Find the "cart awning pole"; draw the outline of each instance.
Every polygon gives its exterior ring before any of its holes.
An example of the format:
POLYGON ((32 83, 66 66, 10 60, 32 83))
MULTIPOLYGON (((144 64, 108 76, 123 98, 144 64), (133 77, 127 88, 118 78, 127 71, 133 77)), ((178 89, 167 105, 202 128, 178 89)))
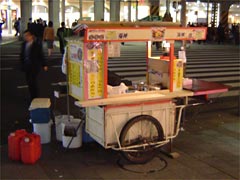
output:
POLYGON ((149 84, 149 78, 148 71, 149 57, 151 57, 151 52, 152 54, 151 49, 152 51, 151 46, 152 41, 151 43, 151 41, 147 41, 146 44, 147 51, 146 52, 146 65, 147 63, 146 70, 146 74, 147 78, 146 76, 147 84, 149 84))
POLYGON ((173 68, 174 64, 174 41, 171 41, 170 44, 170 50, 169 54, 170 52, 169 56, 170 54, 169 60, 170 60, 169 64, 170 66, 169 70, 170 82, 170 88, 169 88, 171 93, 172 91, 173 93, 173 72, 174 66, 173 68))
POLYGON ((104 92, 103 96, 105 97, 103 98, 107 98, 108 93, 107 93, 108 77, 108 43, 106 42, 102 43, 104 44, 104 53, 103 51, 104 55, 103 53, 104 63, 103 62, 104 66, 104 70, 103 74, 104 72, 104 78, 103 76, 104 81, 103 85, 104 91, 102 92, 104 92))

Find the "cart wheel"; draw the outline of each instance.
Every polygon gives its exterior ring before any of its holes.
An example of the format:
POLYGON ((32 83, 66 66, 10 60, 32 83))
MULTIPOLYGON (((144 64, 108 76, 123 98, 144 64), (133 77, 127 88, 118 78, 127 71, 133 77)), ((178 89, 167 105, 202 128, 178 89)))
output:
MULTIPOLYGON (((127 147, 135 145, 140 145, 150 143, 158 142, 162 140, 163 140, 163 130, 161 125, 158 121, 158 120, 151 116, 147 115, 141 115, 133 118, 128 121, 123 128, 120 135, 120 142, 122 147, 127 147)), ((122 151, 123 156, 129 161, 133 163, 141 164, 145 163, 149 161, 155 156, 156 152, 156 148, 154 148, 154 145, 150 145, 139 147, 132 148, 130 149, 135 151, 122 151)))

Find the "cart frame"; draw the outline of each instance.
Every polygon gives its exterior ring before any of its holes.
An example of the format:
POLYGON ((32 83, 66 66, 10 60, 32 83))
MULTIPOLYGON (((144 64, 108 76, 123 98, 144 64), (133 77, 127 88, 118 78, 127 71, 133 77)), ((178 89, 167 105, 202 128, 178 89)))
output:
MULTIPOLYGON (((80 40, 82 44, 80 48, 85 56, 80 64, 82 75, 85 77, 79 80, 82 88, 74 89, 74 83, 68 84, 70 91, 70 95, 78 99, 75 103, 76 106, 89 108, 99 106, 108 108, 110 106, 138 104, 144 107, 146 102, 152 102, 171 101, 176 98, 184 98, 183 104, 174 106, 175 114, 178 109, 177 119, 169 124, 174 130, 169 134, 166 133, 166 128, 162 127, 158 117, 154 117, 150 114, 145 114, 145 110, 141 110, 126 121, 119 128, 118 126, 112 117, 110 118, 116 142, 111 144, 105 142, 107 135, 103 134, 103 142, 99 143, 106 148, 111 148, 115 150, 123 152, 128 160, 134 163, 144 163, 150 160, 154 155, 155 149, 156 149, 168 143, 179 134, 181 120, 184 108, 188 107, 188 97, 197 93, 190 90, 180 90, 176 91, 174 88, 174 40, 197 40, 206 38, 206 28, 200 27, 188 28, 175 26, 177 24, 168 24, 164 26, 160 23, 156 24, 136 23, 122 23, 111 23, 102 22, 97 25, 83 21, 82 23, 86 24, 89 26, 85 31, 84 37, 80 40), (151 41, 162 41, 166 40, 170 42, 169 61, 169 89, 165 90, 157 90, 153 92, 147 92, 113 95, 109 95, 107 91, 107 64, 108 57, 107 44, 110 42, 117 42, 142 41, 146 42, 146 57, 147 65, 151 54, 151 41), (101 87, 100 92, 97 96, 93 96, 94 92, 90 89, 94 87, 94 83, 90 81, 91 75, 87 67, 90 57, 89 59, 88 45, 93 45, 90 43, 103 43, 103 50, 102 55, 97 55, 103 59, 96 59, 96 61, 102 69, 100 71, 96 71, 94 75, 103 79, 97 88, 101 87), (123 134, 124 129, 131 130, 131 126, 141 124, 145 122, 150 124, 149 132, 147 132, 148 136, 146 136, 141 132, 136 136, 124 133, 123 134), (123 139, 128 136, 130 140, 123 139), (155 35, 157 31, 161 35, 155 35), (158 139, 154 139, 156 135, 158 139), (141 118, 147 118, 142 120, 141 118)), ((219 92, 224 92, 228 90, 227 86, 223 86, 214 91, 203 92, 205 94, 219 92)), ((86 130, 97 142, 101 141, 94 135, 94 128, 91 132, 86 126, 86 130)), ((100 118, 104 119, 100 127, 104 129, 106 125, 106 118, 104 115, 100 118)), ((69 53, 68 58, 75 57, 77 56, 68 49, 69 53)), ((90 118, 86 117, 86 125, 93 120, 90 118)), ((68 61, 68 67, 72 66, 75 62, 71 64, 71 61, 68 61)), ((73 41, 70 38, 68 48, 73 41)), ((95 56, 91 56, 92 60, 94 60, 95 56)), ((68 72, 72 73, 70 68, 68 72)), ((104 110, 102 114, 108 111, 104 110)), ((96 120, 99 118, 97 115, 96 120)))

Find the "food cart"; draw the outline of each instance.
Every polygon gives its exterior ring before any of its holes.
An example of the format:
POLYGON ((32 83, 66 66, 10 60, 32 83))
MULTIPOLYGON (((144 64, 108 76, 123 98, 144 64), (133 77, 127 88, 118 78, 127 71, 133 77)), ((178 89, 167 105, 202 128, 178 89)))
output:
MULTIPOLYGON (((174 55, 174 41, 179 40, 202 40, 206 38, 206 28, 202 27, 192 27, 188 28, 164 24, 149 24, 143 23, 144 25, 133 23, 124 26, 121 24, 107 23, 101 24, 87 24, 88 28, 85 30, 84 37, 74 37, 68 39, 67 56, 67 71, 69 94, 76 99, 75 106, 86 108, 86 120, 85 131, 97 142, 105 148, 111 148, 122 152, 125 158, 134 163, 143 163, 147 162, 154 157, 157 148, 162 146, 168 143, 178 135, 179 131, 181 118, 183 109, 189 105, 189 97, 204 95, 228 91, 228 87, 226 86, 199 80, 190 80, 184 81, 183 74, 183 63, 180 59, 176 59, 174 55), (146 42, 146 81, 142 84, 135 87, 129 87, 125 88, 121 86, 113 87, 108 86, 108 69, 109 47, 112 43, 129 42, 132 41, 139 41, 146 42), (152 57, 151 49, 152 41, 162 41, 165 40, 170 42, 170 50, 168 56, 158 57, 152 57), (181 104, 174 103, 176 98, 184 99, 181 104)), ((116 46, 116 50, 120 47, 116 46)))

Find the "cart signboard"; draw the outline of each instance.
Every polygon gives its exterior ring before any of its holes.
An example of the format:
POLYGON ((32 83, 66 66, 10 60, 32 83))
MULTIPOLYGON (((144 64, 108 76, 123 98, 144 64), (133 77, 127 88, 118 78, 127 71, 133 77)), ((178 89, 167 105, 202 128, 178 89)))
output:
POLYGON ((204 27, 189 27, 185 28, 173 27, 153 27, 149 28, 141 27, 143 28, 138 27, 140 28, 109 28, 105 29, 97 28, 88 28, 87 31, 87 36, 85 37, 85 41, 89 42, 102 41, 113 41, 111 42, 118 41, 118 42, 125 41, 153 41, 174 40, 201 40, 206 39, 206 35, 207 29, 204 27))

